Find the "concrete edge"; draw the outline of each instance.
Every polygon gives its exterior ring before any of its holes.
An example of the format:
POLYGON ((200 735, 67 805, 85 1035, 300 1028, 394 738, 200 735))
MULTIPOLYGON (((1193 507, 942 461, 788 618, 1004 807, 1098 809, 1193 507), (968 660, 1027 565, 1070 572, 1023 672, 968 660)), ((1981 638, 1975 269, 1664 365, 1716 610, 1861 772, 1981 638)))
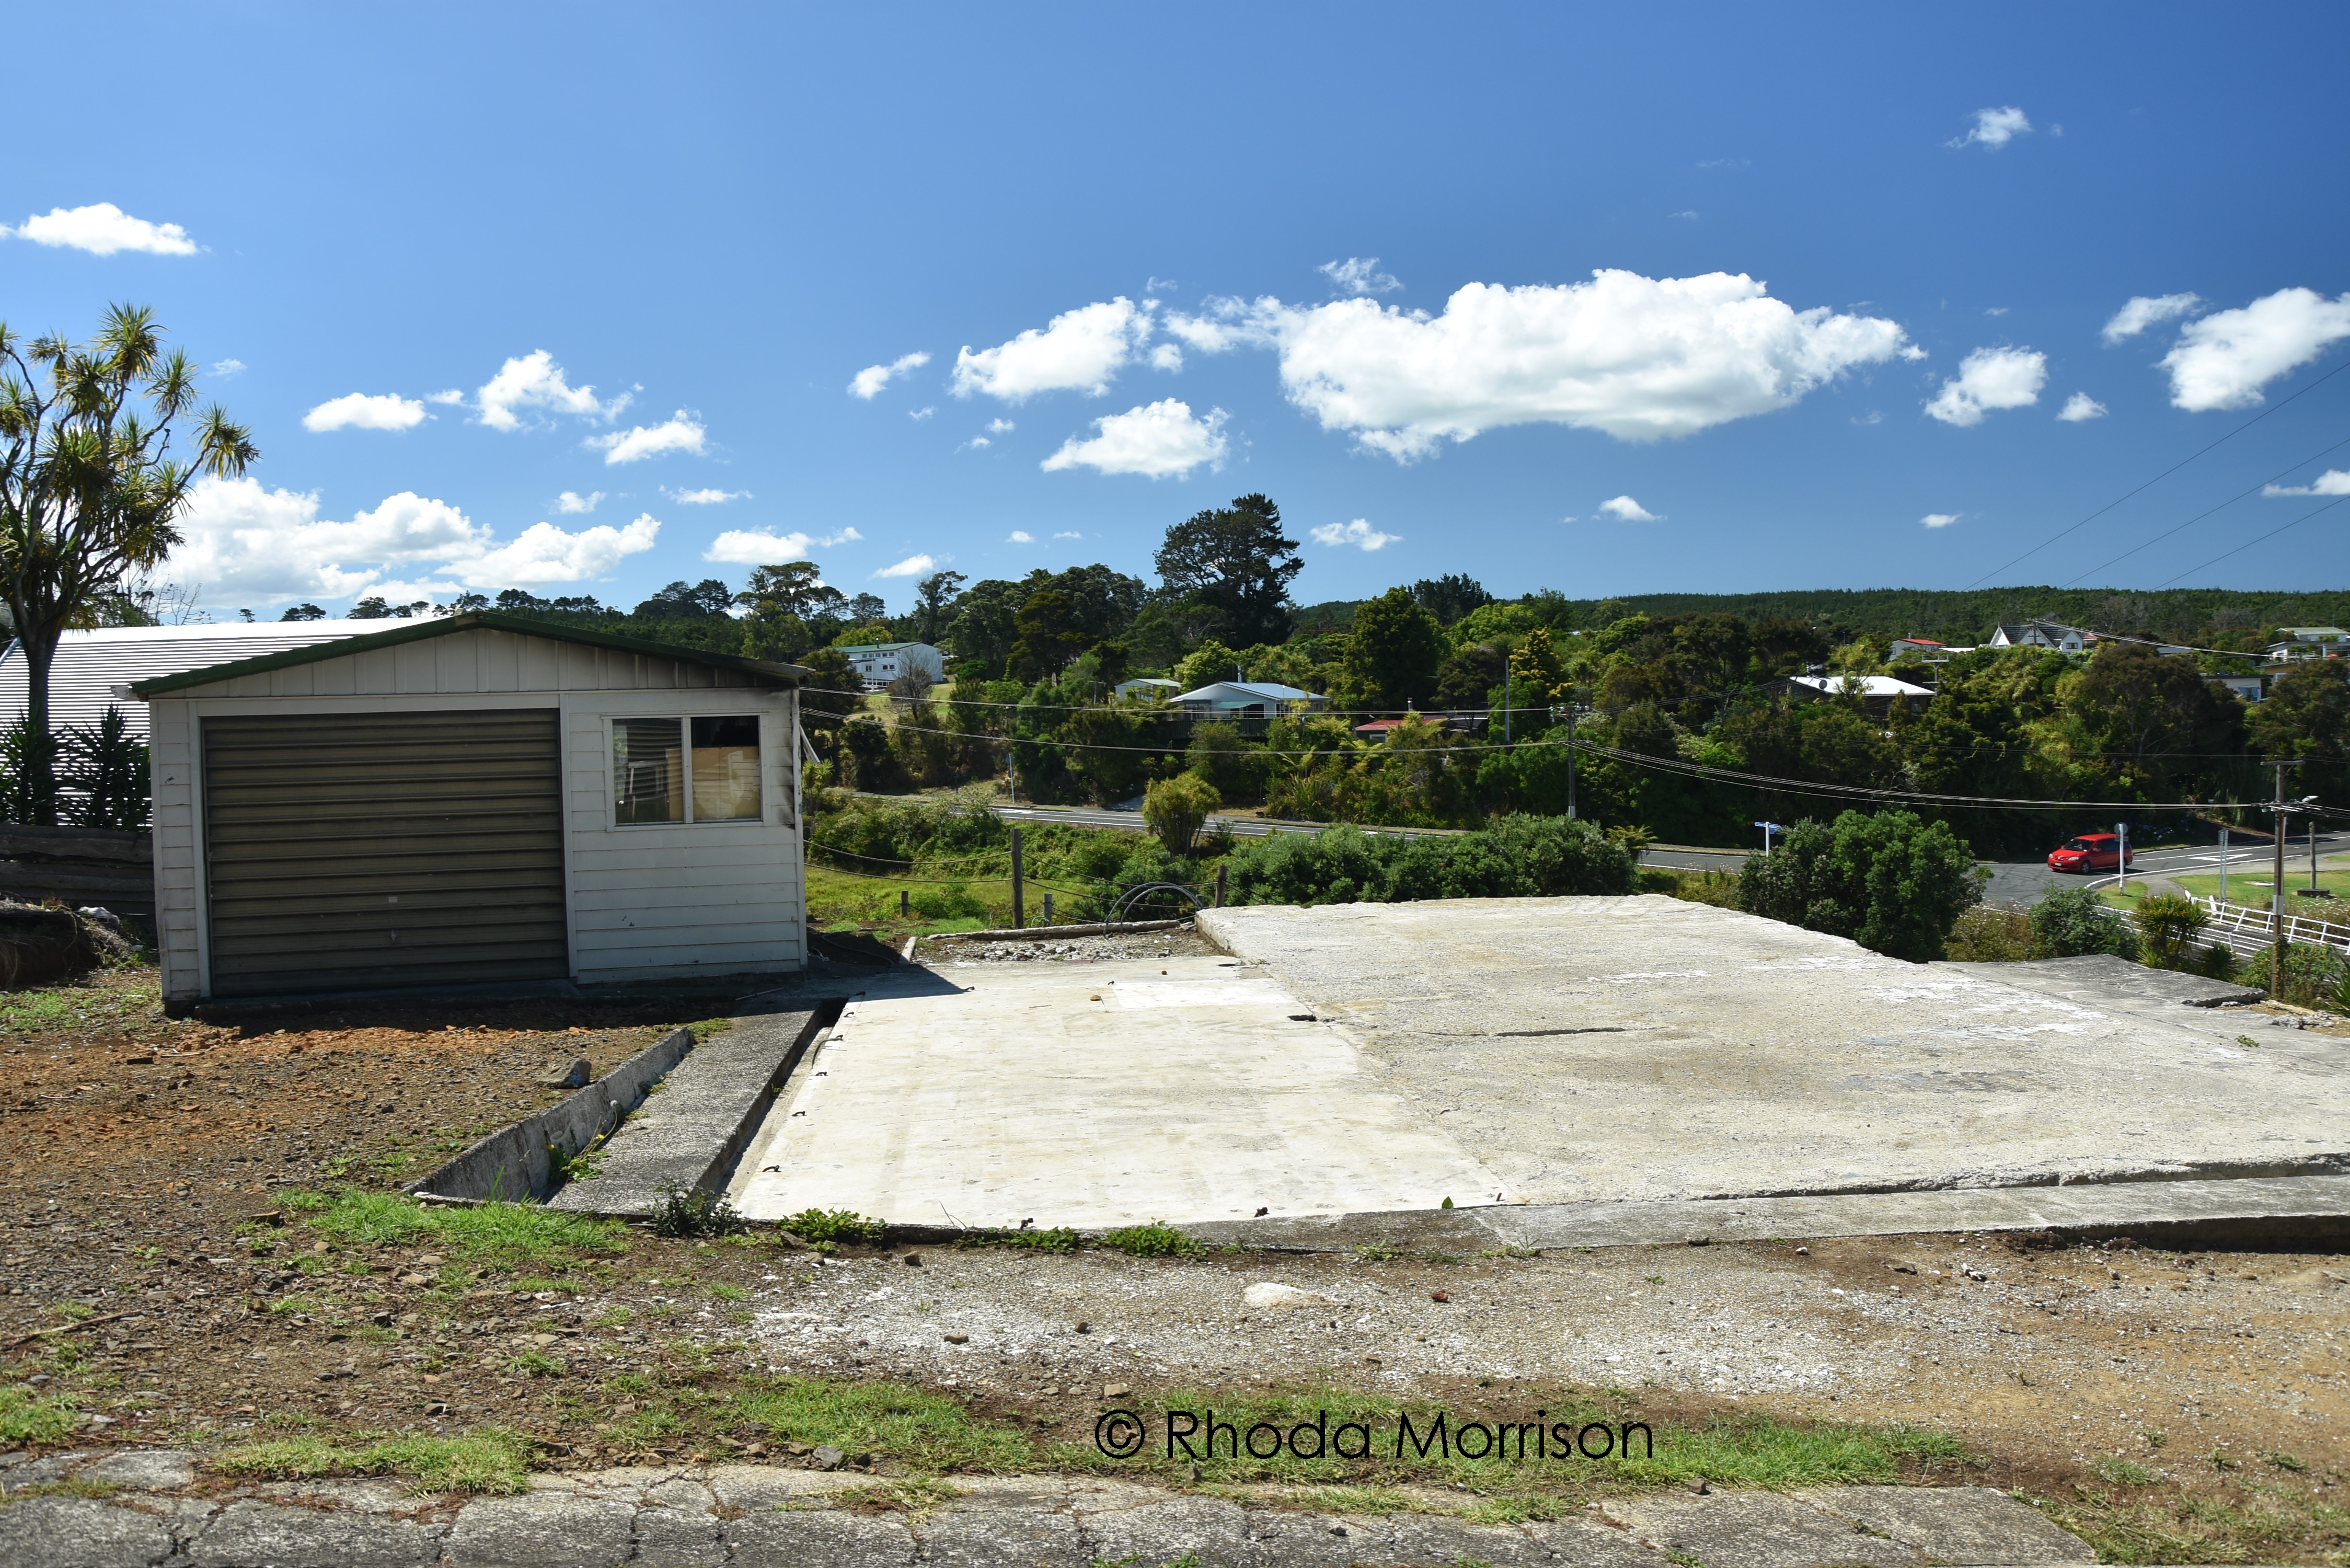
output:
POLYGON ((525 1116, 482 1138, 432 1173, 402 1188, 410 1196, 448 1202, 523 1201, 545 1199, 553 1185, 555 1147, 575 1155, 615 1128, 642 1102, 651 1086, 695 1048, 691 1029, 681 1026, 548 1109, 525 1116))
POLYGON ((1190 922, 1188 919, 1134 922, 1106 922, 1014 928, 964 932, 921 933, 917 940, 921 942, 972 940, 1039 940, 1089 936, 1139 934, 1179 928, 1190 922))

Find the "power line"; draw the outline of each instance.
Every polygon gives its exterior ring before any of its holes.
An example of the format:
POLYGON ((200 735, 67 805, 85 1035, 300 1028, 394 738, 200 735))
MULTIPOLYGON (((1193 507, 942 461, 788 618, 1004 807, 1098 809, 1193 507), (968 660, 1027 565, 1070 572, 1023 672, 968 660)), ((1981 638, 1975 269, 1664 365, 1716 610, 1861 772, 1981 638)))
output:
POLYGON ((2266 488, 2295 471, 2329 454, 2342 446, 2350 444, 2350 438, 2345 438, 2275 475, 2218 504, 2068 582, 2063 587, 2070 588, 2197 523, 2266 488))
POLYGON ((2265 542, 2332 508, 2350 500, 2350 496, 2343 496, 2316 508, 2268 533, 2237 546, 2179 575, 2161 585, 2165 588, 2187 576, 2192 576, 2246 549, 2265 542))
POLYGON ((2062 539, 2185 467, 2251 428, 2350 368, 2350 360, 2346 360, 2296 392, 2276 403, 2178 462, 2075 523, 1968 585, 1968 592, 2062 539))
POLYGON ((1769 793, 1812 794, 1835 798, 1899 800, 1989 809, 2035 810, 2204 811, 2227 808, 2239 803, 2193 802, 2164 803, 2031 799, 2024 797, 1984 797, 1877 788, 1779 778, 1627 752, 1578 741, 1575 749, 1652 770, 1733 783, 1748 787, 1768 787, 1769 793))

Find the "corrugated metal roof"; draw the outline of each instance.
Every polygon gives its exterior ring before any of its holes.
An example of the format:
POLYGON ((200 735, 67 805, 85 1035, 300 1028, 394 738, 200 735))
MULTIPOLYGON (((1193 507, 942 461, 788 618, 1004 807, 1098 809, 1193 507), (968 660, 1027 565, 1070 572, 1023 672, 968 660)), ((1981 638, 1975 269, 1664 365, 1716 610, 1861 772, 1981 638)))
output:
MULTIPOLYGON (((133 697, 115 695, 113 687, 246 659, 387 628, 383 621, 321 621, 99 628, 63 633, 51 673, 50 704, 52 729, 96 726, 109 706, 120 707, 136 740, 148 737, 148 704, 133 697)), ((0 656, 0 723, 15 722, 25 712, 26 700, 26 674, 21 645, 12 639, 0 656)))

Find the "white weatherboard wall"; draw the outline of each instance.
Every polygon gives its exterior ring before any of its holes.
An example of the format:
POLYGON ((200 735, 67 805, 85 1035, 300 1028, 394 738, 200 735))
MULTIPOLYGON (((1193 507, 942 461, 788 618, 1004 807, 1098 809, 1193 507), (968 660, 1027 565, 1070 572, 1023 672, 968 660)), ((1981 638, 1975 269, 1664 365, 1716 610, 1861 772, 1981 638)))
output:
POLYGON ((804 968, 805 892, 796 771, 797 692, 724 668, 480 628, 330 658, 160 695, 150 702, 158 936, 165 999, 182 1002, 209 994, 199 723, 205 718, 554 707, 559 711, 564 758, 564 858, 572 979, 588 982, 804 968), (763 816, 760 821, 621 826, 613 822, 610 720, 622 717, 760 716, 763 816))

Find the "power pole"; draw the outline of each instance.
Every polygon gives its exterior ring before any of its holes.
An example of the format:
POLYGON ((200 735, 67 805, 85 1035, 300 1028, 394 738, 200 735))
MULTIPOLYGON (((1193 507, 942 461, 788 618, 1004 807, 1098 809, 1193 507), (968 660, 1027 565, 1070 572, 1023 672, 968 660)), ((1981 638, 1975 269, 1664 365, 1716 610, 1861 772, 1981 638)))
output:
POLYGON ((1022 841, 1022 830, 1016 826, 1010 829, 1011 892, 1012 909, 1011 912, 1012 925, 1014 929, 1024 929, 1022 841))
POLYGON ((1568 796, 1566 816, 1571 820, 1577 819, 1575 724, 1578 711, 1571 702, 1568 707, 1567 722, 1568 796))
POLYGON ((2275 771, 2274 802, 2272 806, 2273 856, 2272 898, 2273 938, 2270 994, 2272 1000, 2281 997, 2283 965, 2287 943, 2285 909, 2286 838, 2289 829, 2288 806, 2283 795, 2283 776, 2285 768, 2298 764, 2292 761, 2273 761, 2275 771))

